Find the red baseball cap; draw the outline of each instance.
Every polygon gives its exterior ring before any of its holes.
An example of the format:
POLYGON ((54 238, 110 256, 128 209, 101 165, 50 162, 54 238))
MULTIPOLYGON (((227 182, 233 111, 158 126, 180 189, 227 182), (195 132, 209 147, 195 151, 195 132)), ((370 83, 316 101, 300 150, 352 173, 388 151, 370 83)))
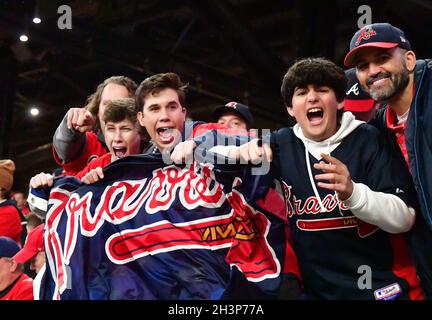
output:
POLYGON ((348 83, 346 95, 344 101, 344 111, 361 112, 367 112, 373 108, 376 102, 363 90, 358 81, 356 74, 355 68, 351 68, 351 69, 344 71, 348 79, 348 83))
POLYGON ((43 252, 44 250, 43 231, 44 233, 44 223, 35 228, 30 231, 27 237, 24 247, 17 253, 13 257, 14 260, 19 263, 24 263, 28 261, 38 254, 39 252, 43 252))

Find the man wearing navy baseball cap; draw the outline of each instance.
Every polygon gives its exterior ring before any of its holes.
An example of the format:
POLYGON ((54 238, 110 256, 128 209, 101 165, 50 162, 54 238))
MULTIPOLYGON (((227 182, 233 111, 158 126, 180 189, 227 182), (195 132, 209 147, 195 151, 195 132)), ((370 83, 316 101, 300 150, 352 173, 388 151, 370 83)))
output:
POLYGON ((356 56, 360 51, 360 49, 369 47, 374 48, 392 49, 398 47, 407 50, 411 50, 410 42, 406 39, 403 31, 398 28, 394 27, 388 23, 375 23, 364 27, 357 31, 350 42, 350 50, 345 58, 344 63, 347 67, 351 66, 355 60, 356 56))
POLYGON ((16 242, 10 238, 6 237, 0 237, 0 300, 33 300, 33 280, 21 271, 21 265, 13 259, 13 256, 18 253, 20 249, 16 242))
POLYGON ((414 241, 412 245, 415 249, 412 253, 417 263, 421 264, 418 269, 426 271, 422 278, 422 283, 426 289, 428 298, 432 299, 432 275, 430 269, 432 262, 432 171, 430 166, 432 161, 432 60, 417 60, 410 43, 402 30, 387 23, 376 23, 366 26, 356 32, 351 40, 350 49, 344 60, 345 67, 354 66, 360 85, 372 98, 386 105, 377 114, 375 119, 370 122, 387 135, 395 150, 399 149, 410 169, 415 185, 423 215, 417 215, 417 221, 412 233, 414 241))
POLYGON ((228 128, 239 130, 249 130, 253 126, 254 120, 252 115, 249 109, 246 105, 236 102, 228 102, 228 103, 215 109, 213 115, 214 120, 220 124, 224 125, 228 128))

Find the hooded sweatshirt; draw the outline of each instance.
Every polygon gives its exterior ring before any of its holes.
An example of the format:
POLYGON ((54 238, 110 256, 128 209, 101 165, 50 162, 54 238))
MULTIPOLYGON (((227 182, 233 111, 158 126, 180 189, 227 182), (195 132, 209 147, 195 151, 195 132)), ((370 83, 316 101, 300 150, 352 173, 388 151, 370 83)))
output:
POLYGON ((356 120, 351 113, 345 112, 341 120, 340 127, 332 137, 320 142, 307 139, 303 134, 299 125, 278 130, 271 135, 271 146, 273 154, 272 175, 281 181, 284 191, 288 217, 292 233, 294 249, 298 257, 300 269, 303 278, 306 298, 319 299, 419 299, 423 298, 416 272, 408 252, 404 236, 400 234, 391 234, 409 230, 415 218, 414 210, 408 208, 415 203, 415 194, 409 172, 402 158, 394 155, 383 138, 375 128, 356 120), (347 166, 354 184, 353 194, 345 201, 341 202, 333 191, 316 187, 314 176, 322 172, 312 166, 321 160, 320 153, 330 154, 347 166))
MULTIPOLYGON (((411 228, 415 220, 415 212, 413 208, 409 208, 400 198, 394 195, 381 192, 374 192, 366 185, 362 183, 355 183, 353 180, 353 192, 350 198, 341 203, 355 215, 363 221, 375 225, 388 232, 395 233, 406 232, 411 228)), ((317 190, 314 178, 312 175, 309 153, 317 160, 321 160, 321 153, 330 155, 342 142, 348 136, 357 128, 366 122, 356 120, 352 113, 346 111, 342 117, 340 127, 334 135, 323 141, 314 141, 306 138, 298 124, 294 125, 294 133, 303 143, 305 147, 305 156, 309 179, 322 212, 326 212, 327 209, 323 206, 322 200, 317 190)))

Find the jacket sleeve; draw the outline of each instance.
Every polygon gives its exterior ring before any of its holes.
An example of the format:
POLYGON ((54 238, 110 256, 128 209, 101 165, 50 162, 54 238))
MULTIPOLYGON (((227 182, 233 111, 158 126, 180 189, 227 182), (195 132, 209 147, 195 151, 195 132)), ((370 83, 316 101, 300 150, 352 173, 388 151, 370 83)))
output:
POLYGON ((415 222, 415 210, 412 208, 407 206, 403 200, 392 194, 372 191, 369 187, 361 183, 354 183, 354 188, 351 197, 344 201, 343 204, 347 206, 353 214, 363 221, 379 227, 383 230, 390 233, 400 233, 409 231, 415 222))
POLYGON ((414 224, 416 212, 413 208, 417 208, 417 198, 411 176, 405 161, 399 150, 395 150, 382 134, 375 128, 365 125, 360 133, 363 138, 360 147, 362 151, 359 157, 360 164, 350 164, 351 166, 360 165, 364 168, 362 173, 353 177, 354 185, 353 193, 350 198, 344 201, 353 214, 364 221, 377 226, 390 233, 399 233, 409 231, 414 224), (366 141, 363 137, 367 137, 366 141))
POLYGON ((53 139, 53 143, 54 151, 57 157, 54 157, 62 162, 60 164, 68 163, 77 158, 82 151, 86 143, 86 135, 75 130, 67 128, 67 113, 56 130, 53 139))

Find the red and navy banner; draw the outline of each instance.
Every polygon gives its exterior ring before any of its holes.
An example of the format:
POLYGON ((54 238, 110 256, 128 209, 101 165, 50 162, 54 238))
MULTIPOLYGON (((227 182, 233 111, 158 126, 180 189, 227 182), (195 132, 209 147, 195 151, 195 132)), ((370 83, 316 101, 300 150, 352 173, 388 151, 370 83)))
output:
POLYGON ((84 185, 74 178, 69 177, 56 180, 49 199, 45 237, 47 268, 42 299, 232 299, 251 298, 246 294, 255 293, 258 298, 276 296, 280 284, 285 250, 285 235, 283 220, 263 210, 250 199, 251 193, 257 195, 257 180, 266 177, 252 176, 248 167, 237 165, 213 167, 194 164, 187 166, 165 166, 158 156, 134 156, 116 161, 104 169, 105 178, 99 182, 91 185, 84 185))

